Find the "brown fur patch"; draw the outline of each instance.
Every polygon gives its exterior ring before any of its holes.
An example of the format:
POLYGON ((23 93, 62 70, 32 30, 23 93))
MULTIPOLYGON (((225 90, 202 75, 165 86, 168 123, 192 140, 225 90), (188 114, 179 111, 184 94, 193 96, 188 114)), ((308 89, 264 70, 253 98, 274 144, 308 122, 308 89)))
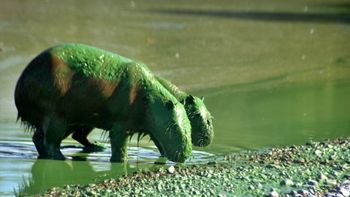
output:
POLYGON ((52 76, 53 74, 55 84, 58 89, 60 93, 60 96, 64 96, 67 93, 71 86, 71 82, 72 78, 75 73, 76 72, 72 70, 68 64, 67 64, 58 57, 54 55, 53 54, 51 58, 52 70, 52 76))
POLYGON ((108 98, 111 97, 115 90, 118 85, 118 83, 112 81, 104 80, 99 80, 99 83, 98 84, 103 95, 104 96, 108 98))
POLYGON ((132 104, 134 103, 137 97, 138 93, 138 89, 136 85, 133 85, 131 88, 130 92, 129 93, 129 103, 132 104))

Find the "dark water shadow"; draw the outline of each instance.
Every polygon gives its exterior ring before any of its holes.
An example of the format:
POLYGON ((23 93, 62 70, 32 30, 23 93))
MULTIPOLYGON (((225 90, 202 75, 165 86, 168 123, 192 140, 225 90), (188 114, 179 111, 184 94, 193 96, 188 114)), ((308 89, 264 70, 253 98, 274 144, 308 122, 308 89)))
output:
POLYGON ((309 13, 287 12, 279 12, 257 11, 240 11, 218 10, 208 10, 200 9, 202 10, 188 9, 153 9, 148 11, 164 14, 186 15, 193 16, 205 16, 227 18, 232 18, 249 20, 264 21, 290 22, 305 22, 328 23, 339 23, 350 24, 350 13, 309 13))
POLYGON ((126 175, 138 170, 134 167, 133 167, 126 163, 115 163, 111 164, 109 170, 98 171, 94 169, 92 164, 90 162, 78 161, 73 162, 67 161, 57 161, 53 160, 37 159, 31 169, 31 177, 25 178, 23 179, 23 183, 20 184, 18 189, 14 189, 19 195, 23 196, 37 194, 46 190, 52 187, 59 187, 68 184, 87 184, 96 180, 101 180, 109 178, 114 178, 126 175))

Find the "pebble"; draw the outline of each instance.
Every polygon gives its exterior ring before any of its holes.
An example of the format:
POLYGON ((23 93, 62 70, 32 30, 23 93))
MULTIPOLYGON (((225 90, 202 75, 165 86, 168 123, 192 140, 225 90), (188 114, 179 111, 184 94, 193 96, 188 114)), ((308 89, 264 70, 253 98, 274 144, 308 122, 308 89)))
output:
POLYGON ((337 186, 337 191, 346 197, 349 197, 350 195, 350 182, 349 180, 345 180, 338 188, 337 186))
POLYGON ((345 188, 346 187, 340 187, 338 191, 344 196, 346 197, 350 196, 350 190, 345 188))
POLYGON ((288 179, 286 179, 282 181, 281 184, 282 185, 288 186, 292 186, 294 184, 292 180, 288 179))
POLYGON ((302 189, 303 190, 298 190, 298 192, 297 193, 303 196, 306 196, 310 193, 306 190, 302 189))
POLYGON ((336 180, 328 179, 327 182, 327 184, 334 185, 338 184, 337 183, 337 181, 336 180))
POLYGON ((317 186, 318 184, 319 183, 315 180, 309 180, 308 183, 308 185, 313 186, 317 186))
POLYGON ((173 174, 175 171, 175 167, 174 166, 170 166, 167 170, 168 173, 173 174))
POLYGON ((315 154, 320 157, 322 155, 322 151, 318 150, 317 151, 316 149, 315 154))
POLYGON ((327 176, 321 173, 319 178, 321 179, 319 180, 327 180, 329 178, 327 176))
POLYGON ((271 191, 269 195, 271 197, 279 197, 279 194, 275 191, 271 191))

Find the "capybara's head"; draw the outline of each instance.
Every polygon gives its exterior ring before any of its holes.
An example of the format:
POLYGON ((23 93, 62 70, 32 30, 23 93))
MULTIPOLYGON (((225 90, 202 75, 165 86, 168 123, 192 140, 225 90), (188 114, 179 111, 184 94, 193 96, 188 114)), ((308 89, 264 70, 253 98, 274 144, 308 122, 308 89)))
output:
POLYGON ((172 161, 177 162, 184 162, 190 155, 192 151, 191 136, 191 126, 185 110, 183 105, 175 99, 164 101, 160 99, 156 99, 156 101, 152 100, 148 103, 147 116, 148 123, 151 135, 155 138, 164 151, 165 157, 172 161))
POLYGON ((191 136, 193 145, 201 147, 207 146, 212 142, 214 135, 212 120, 213 118, 207 109, 204 103, 204 99, 199 98, 191 95, 190 95, 186 97, 185 102, 185 106, 190 122, 191 122, 192 132, 191 136))

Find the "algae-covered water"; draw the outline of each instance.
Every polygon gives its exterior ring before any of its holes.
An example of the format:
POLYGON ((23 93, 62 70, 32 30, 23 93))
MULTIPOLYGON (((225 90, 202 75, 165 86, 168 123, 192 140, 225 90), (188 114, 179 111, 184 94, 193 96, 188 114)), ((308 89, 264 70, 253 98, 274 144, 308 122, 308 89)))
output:
MULTIPOLYGON (((85 154, 81 153, 81 148, 71 139, 64 141, 62 152, 70 159, 63 161, 37 160, 35 148, 32 143, 30 133, 25 133, 23 128, 16 121, 16 110, 13 99, 13 94, 16 81, 26 64, 41 51, 53 45, 66 42, 79 42, 94 45, 146 63, 154 73, 170 80, 181 88, 198 96, 205 96, 206 105, 214 117, 215 139, 213 144, 209 147, 197 149, 187 163, 205 163, 208 158, 220 154, 248 149, 261 149, 269 147, 305 143, 305 141, 350 136, 350 3, 345 0, 284 0, 256 0, 242 1, 234 0, 148 1, 91 1, 66 0, 58 1, 45 0, 39 1, 2 0, 0 4, 0 196, 14 195, 14 190, 25 190, 29 192, 36 193, 52 186, 58 186, 69 183, 88 183, 110 177, 115 177, 141 169, 152 168, 159 155, 152 143, 145 139, 138 144, 133 140, 127 165, 113 164, 108 163, 110 152, 108 148, 103 153, 85 154)), ((107 141, 96 130, 90 138, 102 143, 107 141)))

